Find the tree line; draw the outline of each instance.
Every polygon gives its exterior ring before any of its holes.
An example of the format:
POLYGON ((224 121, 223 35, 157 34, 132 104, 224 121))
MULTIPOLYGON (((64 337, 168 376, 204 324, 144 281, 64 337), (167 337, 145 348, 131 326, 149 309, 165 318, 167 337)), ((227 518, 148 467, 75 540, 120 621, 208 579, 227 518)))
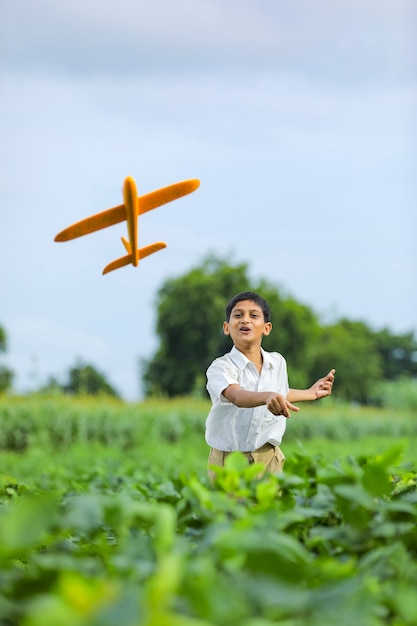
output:
MULTIPOLYGON (((154 355, 149 359, 140 360, 140 380, 146 397, 206 396, 205 383, 205 371, 214 358, 231 350, 231 338, 224 335, 222 328, 226 303, 237 293, 243 291, 255 291, 267 300, 271 308, 273 332, 264 338, 263 346, 267 351, 279 351, 287 360, 290 385, 296 388, 307 387, 334 367, 338 372, 333 396, 346 401, 366 404, 378 402, 378 391, 384 383, 415 378, 417 374, 417 341, 413 332, 394 334, 387 328, 375 331, 363 321, 353 321, 343 317, 330 324, 324 324, 313 310, 265 279, 254 280, 250 278, 248 263, 232 265, 226 260, 210 255, 196 267, 182 276, 165 281, 157 293, 157 318, 156 329, 159 345, 154 355)), ((40 391, 58 391, 71 394, 104 394, 119 397, 118 392, 93 365, 78 361, 69 369, 66 380, 60 381, 52 376, 40 391)), ((0 392, 12 388, 13 371, 0 365, 0 392)), ((7 339, 5 330, 0 327, 0 352, 6 352, 7 339)))

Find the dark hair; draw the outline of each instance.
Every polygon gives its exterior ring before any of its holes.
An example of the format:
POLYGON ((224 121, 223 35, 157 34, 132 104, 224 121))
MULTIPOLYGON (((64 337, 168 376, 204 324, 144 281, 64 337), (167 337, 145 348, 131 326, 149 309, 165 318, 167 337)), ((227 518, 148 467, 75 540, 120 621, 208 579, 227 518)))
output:
POLYGON ((245 291, 246 292, 241 292, 234 296, 229 302, 226 307, 226 321, 229 322, 232 311, 236 304, 242 301, 252 301, 259 305, 262 310, 265 322, 270 322, 270 317, 271 317, 269 305, 267 303, 261 296, 253 292, 245 291))

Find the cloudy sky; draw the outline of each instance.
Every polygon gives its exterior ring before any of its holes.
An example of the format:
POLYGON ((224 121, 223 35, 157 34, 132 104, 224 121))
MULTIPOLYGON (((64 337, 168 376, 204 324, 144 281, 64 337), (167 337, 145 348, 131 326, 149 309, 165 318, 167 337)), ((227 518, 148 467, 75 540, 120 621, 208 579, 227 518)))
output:
POLYGON ((417 329, 416 162, 416 7, 414 0, 129 0, 13 0, 0 6, 0 236, 0 322, 9 338, 8 354, 1 360, 16 371, 16 388, 29 391, 51 375, 62 378, 78 357, 96 366, 128 400, 140 397, 137 361, 152 356, 157 346, 155 295, 165 280, 186 273, 210 253, 248 264, 253 278, 266 278, 314 309, 327 322, 343 316, 400 333, 417 329), (140 246, 162 239, 168 247, 133 266, 102 276, 103 266, 124 253, 119 238, 126 233, 124 223, 67 243, 54 243, 54 234, 79 219, 121 203, 121 187, 126 176, 134 176, 140 194, 188 178, 200 178, 201 186, 193 194, 142 216, 139 225, 140 246))

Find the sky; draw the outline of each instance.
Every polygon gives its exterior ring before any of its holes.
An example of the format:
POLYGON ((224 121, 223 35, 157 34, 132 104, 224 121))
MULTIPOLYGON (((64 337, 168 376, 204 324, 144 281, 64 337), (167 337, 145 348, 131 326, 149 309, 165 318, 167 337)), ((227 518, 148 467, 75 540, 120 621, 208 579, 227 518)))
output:
POLYGON ((158 346, 155 297, 166 280, 186 274, 211 253, 234 264, 247 263, 252 279, 263 278, 312 308, 325 324, 344 317, 401 334, 417 330, 416 106, 417 102, 416 7, 414 0, 151 0, 16 0, 0 4, 0 324, 8 336, 8 350, 0 361, 15 371, 15 390, 28 393, 53 376, 61 380, 78 360, 94 365, 128 401, 142 398, 138 362, 152 357, 158 346), (186 179, 198 178, 201 186, 190 195, 143 215, 139 221, 139 246, 162 240, 168 247, 141 261, 138 267, 129 266, 103 276, 105 264, 125 253, 119 238, 127 233, 124 223, 66 243, 56 243, 53 238, 63 228, 83 218, 122 203, 121 187, 126 176, 134 177, 140 194, 186 179))

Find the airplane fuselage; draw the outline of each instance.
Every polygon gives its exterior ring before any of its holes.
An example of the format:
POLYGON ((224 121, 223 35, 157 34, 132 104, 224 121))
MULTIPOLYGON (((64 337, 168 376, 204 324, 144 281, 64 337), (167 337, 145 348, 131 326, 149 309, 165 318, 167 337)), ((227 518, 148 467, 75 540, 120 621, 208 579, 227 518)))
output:
POLYGON ((139 214, 138 202, 139 202, 135 180, 129 176, 125 178, 123 188, 123 195, 126 214, 128 237, 130 245, 130 253, 132 256, 132 264, 137 267, 139 262, 138 237, 138 212, 139 214))

